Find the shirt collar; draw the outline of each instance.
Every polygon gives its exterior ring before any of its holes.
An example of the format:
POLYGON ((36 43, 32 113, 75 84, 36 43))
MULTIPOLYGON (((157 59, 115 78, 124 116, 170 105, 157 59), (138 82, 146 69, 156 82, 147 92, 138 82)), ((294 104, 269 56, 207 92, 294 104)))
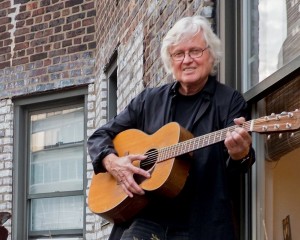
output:
MULTIPOLYGON (((213 95, 215 91, 216 85, 216 77, 214 76, 209 75, 208 79, 204 87, 201 91, 209 95, 213 95)), ((174 97, 178 95, 179 94, 179 90, 180 83, 177 81, 175 81, 172 85, 169 92, 172 97, 174 97)))

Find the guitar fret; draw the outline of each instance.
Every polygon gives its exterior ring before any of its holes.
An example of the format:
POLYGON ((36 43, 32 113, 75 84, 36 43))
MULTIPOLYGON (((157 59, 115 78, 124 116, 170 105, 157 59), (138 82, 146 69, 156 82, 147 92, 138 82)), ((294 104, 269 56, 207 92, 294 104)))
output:
MULTIPOLYGON (((165 147, 158 150, 158 161, 163 161, 167 159, 173 158, 190 152, 210 145, 221 141, 225 140, 228 131, 230 132, 234 131, 234 129, 238 127, 242 127, 246 130, 249 131, 253 131, 254 120, 253 120, 246 122, 240 126, 236 125, 210 133, 197 137, 181 142, 178 143, 171 146, 165 147)), ((260 118, 255 121, 260 122, 260 118)))

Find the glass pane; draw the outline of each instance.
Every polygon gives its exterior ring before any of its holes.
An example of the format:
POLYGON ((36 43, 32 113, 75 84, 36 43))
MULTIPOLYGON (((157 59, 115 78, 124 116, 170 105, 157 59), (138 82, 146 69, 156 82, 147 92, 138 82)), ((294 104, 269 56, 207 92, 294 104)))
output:
POLYGON ((39 114, 31 115, 31 151, 34 152, 41 150, 55 148, 72 144, 77 143, 83 142, 84 136, 84 129, 83 120, 84 122, 83 107, 61 110, 39 114))
MULTIPOLYGON (((270 134, 269 137, 265 136, 265 144, 261 146, 265 152, 265 157, 266 161, 257 161, 259 169, 265 170, 257 175, 262 181, 258 181, 261 188, 261 202, 263 207, 260 212, 261 221, 259 224, 264 221, 265 225, 264 233, 266 237, 261 236, 259 239, 270 239, 274 240, 289 239, 300 239, 300 232, 297 227, 300 226, 300 193, 299 189, 300 181, 300 166, 299 162, 300 156, 300 131, 299 130, 291 132, 283 132, 279 135, 278 133, 270 134)), ((272 113, 279 113, 291 111, 292 117, 286 118, 288 115, 279 115, 278 124, 285 127, 286 124, 292 124, 293 127, 297 127, 299 123, 300 112, 293 111, 300 106, 300 80, 296 78, 290 81, 280 88, 274 91, 261 101, 261 108, 258 108, 261 116, 265 113, 269 115, 272 113)))
POLYGON ((83 190, 83 162, 84 150, 83 146, 84 132, 84 122, 83 107, 78 108, 75 108, 36 114, 31 115, 30 162, 29 181, 29 193, 31 194, 55 192, 56 191, 64 191, 83 190))
POLYGON ((74 147, 58 149, 54 149, 50 151, 39 151, 32 154, 30 166, 31 170, 30 179, 29 194, 42 193, 46 193, 58 191, 64 191, 83 190, 83 149, 82 145, 77 147, 74 147))
POLYGON ((299 148, 283 156, 278 161, 266 161, 265 166, 265 180, 266 196, 265 201, 266 233, 268 239, 281 240, 283 235, 288 240, 287 235, 292 236, 293 239, 300 239, 300 232, 297 228, 300 223, 300 208, 299 204, 300 200, 300 193, 299 189, 300 179, 299 173, 300 169, 299 159, 300 155, 300 148, 299 148))
POLYGON ((250 48, 247 54, 247 70, 249 73, 248 78, 247 90, 266 78, 285 65, 300 55, 300 20, 299 16, 300 12, 299 0, 293 0, 289 1, 283 0, 276 0, 276 4, 273 0, 255 0, 253 1, 246 1, 249 5, 245 7, 251 12, 248 12, 250 23, 247 30, 249 34, 247 44, 250 48))
POLYGON ((82 229, 83 223, 83 196, 70 196, 66 197, 49 198, 33 199, 31 202, 31 231, 44 231, 68 229, 82 229))

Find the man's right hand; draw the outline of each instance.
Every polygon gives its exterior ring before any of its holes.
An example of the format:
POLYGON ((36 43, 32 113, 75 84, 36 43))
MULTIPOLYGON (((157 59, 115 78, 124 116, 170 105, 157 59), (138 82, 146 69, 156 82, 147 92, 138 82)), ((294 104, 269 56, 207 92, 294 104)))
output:
POLYGON ((130 155, 119 157, 114 154, 108 154, 103 160, 103 164, 106 169, 116 180, 122 187, 124 191, 129 197, 133 197, 133 194, 143 195, 144 193, 143 189, 138 185, 133 176, 134 174, 138 174, 146 178, 150 178, 150 173, 140 168, 133 165, 133 161, 139 160, 141 161, 147 158, 145 155, 130 155))

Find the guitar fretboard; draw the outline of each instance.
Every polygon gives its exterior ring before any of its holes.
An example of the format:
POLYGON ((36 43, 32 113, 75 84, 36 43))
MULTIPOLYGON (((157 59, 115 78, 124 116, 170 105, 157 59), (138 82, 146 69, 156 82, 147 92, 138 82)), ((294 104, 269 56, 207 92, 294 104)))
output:
POLYGON ((240 127, 241 127, 248 131, 251 131, 251 122, 253 121, 248 121, 243 124, 238 126, 239 125, 236 125, 223 129, 210 133, 197 137, 181 142, 170 146, 159 149, 158 150, 158 155, 157 160, 158 162, 162 161, 182 155, 193 151, 213 144, 225 140, 227 132, 230 131, 228 132, 234 131, 235 128, 240 127))

